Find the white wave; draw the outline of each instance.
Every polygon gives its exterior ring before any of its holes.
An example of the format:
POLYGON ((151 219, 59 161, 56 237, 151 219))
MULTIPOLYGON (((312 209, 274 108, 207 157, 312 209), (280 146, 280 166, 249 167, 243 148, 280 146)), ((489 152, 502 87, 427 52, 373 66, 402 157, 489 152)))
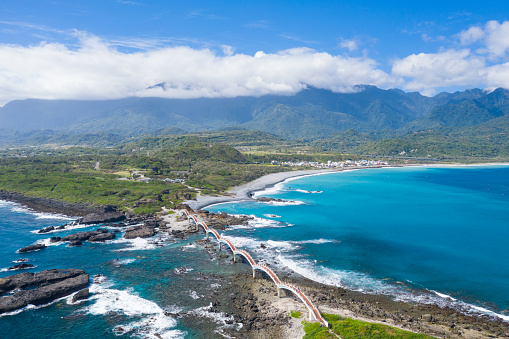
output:
POLYGON ((305 204, 305 202, 296 200, 286 200, 284 201, 273 201, 263 202, 263 203, 272 205, 277 206, 290 206, 301 205, 305 204))
POLYGON ((262 195, 272 195, 278 193, 284 189, 284 184, 288 181, 284 180, 286 181, 283 181, 274 185, 274 186, 266 188, 264 190, 253 192, 252 198, 256 198, 262 195))
POLYGON ((49 306, 66 299, 68 298, 68 296, 64 296, 64 297, 59 298, 45 304, 35 306, 35 305, 30 304, 25 307, 11 312, 7 312, 2 314, 0 314, 0 318, 1 318, 5 316, 15 315, 28 310, 34 310, 49 306))
MULTIPOLYGON (((350 170, 344 170, 340 172, 336 171, 317 173, 310 174, 297 176, 285 179, 284 181, 280 182, 275 185, 271 187, 266 188, 266 189, 254 192, 253 195, 254 198, 261 196, 270 195, 278 193, 286 189, 285 186, 288 183, 292 181, 297 180, 308 177, 337 173, 341 173, 348 172, 354 170, 354 169, 350 170)), ((310 191, 313 193, 321 193, 321 191, 310 191)))
POLYGON ((32 269, 38 267, 35 265, 31 267, 22 268, 18 269, 14 269, 4 268, 0 269, 0 273, 5 272, 10 272, 22 270, 28 269, 32 269))
POLYGON ((74 220, 74 218, 61 214, 55 213, 51 213, 41 212, 35 211, 23 206, 18 204, 14 204, 11 208, 10 210, 13 212, 18 213, 30 214, 36 216, 36 219, 45 219, 66 220, 74 220))
POLYGON ((248 221, 248 226, 254 228, 272 228, 285 227, 289 226, 289 224, 276 220, 262 218, 251 215, 252 219, 248 221))
POLYGON ((312 240, 308 240, 296 241, 292 241, 293 244, 316 244, 335 243, 340 243, 340 241, 333 239, 316 239, 312 240))
POLYGON ((509 323, 509 316, 497 313, 488 309, 461 301, 446 294, 441 293, 434 290, 429 290, 432 292, 442 298, 446 301, 450 301, 454 302, 447 305, 452 307, 459 306, 462 310, 468 312, 466 313, 482 314, 494 317, 499 318, 509 323))
POLYGON ((16 203, 8 201, 2 200, 0 200, 0 208, 4 207, 8 207, 16 205, 16 203))
POLYGON ((200 295, 195 291, 191 291, 189 294, 190 297, 196 300, 197 299, 201 298, 202 297, 204 296, 200 295))
POLYGON ((121 249, 113 250, 119 252, 124 251, 147 250, 155 249, 157 247, 163 246, 164 240, 168 239, 160 236, 159 236, 155 236, 150 238, 141 238, 129 239, 121 238, 110 241, 105 243, 124 244, 130 246, 121 249))
POLYGON ((270 218, 281 218, 281 216, 273 214, 264 214, 265 217, 270 218))
POLYGON ((197 245, 193 243, 189 243, 191 244, 181 246, 181 248, 186 249, 192 249, 197 248, 197 245))
POLYGON ((93 284, 90 288, 92 295, 90 299, 96 302, 84 308, 86 313, 94 315, 105 315, 111 312, 125 315, 125 316, 138 318, 143 317, 141 320, 137 320, 125 325, 117 326, 114 330, 116 334, 133 333, 137 336, 141 337, 145 337, 149 336, 155 338, 157 333, 163 338, 183 338, 186 334, 179 330, 174 329, 177 323, 175 319, 165 315, 165 311, 155 303, 140 297, 131 289, 125 290, 110 289, 111 284, 93 284))
POLYGON ((295 272, 309 279, 325 284, 359 291, 380 293, 391 287, 383 282, 372 278, 367 275, 362 273, 344 270, 340 270, 328 268, 317 265, 314 261, 301 258, 298 260, 294 260, 287 256, 278 255, 278 258, 281 263, 295 272))
POLYGON ((25 263, 31 261, 27 259, 18 259, 11 262, 16 263, 25 263))
POLYGON ((57 242, 54 242, 52 243, 50 238, 45 238, 47 239, 41 239, 36 241, 35 244, 43 244, 47 246, 47 247, 52 246, 57 246, 62 244, 65 243, 61 241, 57 242))
POLYGON ((415 291, 409 291, 403 286, 398 286, 372 278, 365 274, 351 271, 332 269, 319 266, 313 261, 301 258, 294 260, 286 256, 279 255, 278 258, 281 263, 295 272, 311 280, 328 285, 340 287, 371 294, 381 294, 393 297, 396 301, 400 301, 410 303, 433 304, 442 307, 450 307, 468 314, 484 314, 490 316, 499 318, 505 321, 509 321, 509 316, 496 313, 485 308, 463 302, 456 299, 448 295, 434 291, 426 293, 415 291))
POLYGON ((499 314, 485 308, 469 304, 470 307, 475 310, 481 313, 481 314, 485 314, 496 317, 500 318, 503 320, 507 322, 509 322, 509 316, 507 315, 505 315, 499 314))
POLYGON ((126 265, 134 262, 137 260, 134 258, 125 258, 127 259, 118 260, 117 263, 121 265, 126 265))
POLYGON ((441 293, 438 292, 433 290, 429 290, 432 292, 441 297, 445 299, 449 299, 453 301, 457 301, 458 300, 448 295, 441 293))
POLYGON ((287 241, 279 241, 269 240, 266 242, 268 246, 269 246, 276 249, 278 251, 293 251, 298 249, 299 247, 292 244, 291 242, 287 241))
MULTIPOLYGON (((39 233, 39 230, 34 230, 30 231, 31 233, 38 234, 49 234, 54 233, 61 232, 78 229, 87 228, 97 228, 97 225, 83 224, 78 224, 74 225, 66 225, 66 227, 62 229, 56 229, 43 233, 39 233)), ((107 227, 103 227, 101 228, 105 228, 107 227)))
POLYGON ((233 322, 233 316, 229 316, 221 312, 212 312, 210 311, 212 307, 212 302, 211 305, 198 308, 188 313, 196 316, 210 319, 216 323, 222 325, 226 327, 235 327, 238 329, 242 328, 242 324, 238 323, 227 324, 227 322, 233 322))

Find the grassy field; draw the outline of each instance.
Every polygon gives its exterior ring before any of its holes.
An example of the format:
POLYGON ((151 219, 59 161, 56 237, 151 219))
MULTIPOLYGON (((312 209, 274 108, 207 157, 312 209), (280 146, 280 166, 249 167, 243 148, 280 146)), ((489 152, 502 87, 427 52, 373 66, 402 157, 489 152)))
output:
MULTIPOLYGON (((327 314, 323 314, 324 318, 332 325, 332 331, 344 339, 433 339, 434 337, 427 335, 410 332, 386 325, 361 321, 348 318, 344 318, 337 315, 327 314)), ((302 339, 335 339, 337 337, 331 333, 329 329, 322 327, 321 328, 319 323, 313 323, 303 322, 304 324, 305 335, 302 339)))

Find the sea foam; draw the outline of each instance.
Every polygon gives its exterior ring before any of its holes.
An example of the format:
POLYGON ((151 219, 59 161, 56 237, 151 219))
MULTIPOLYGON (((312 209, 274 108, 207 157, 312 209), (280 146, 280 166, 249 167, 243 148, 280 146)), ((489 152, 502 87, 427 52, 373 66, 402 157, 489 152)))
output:
POLYGON ((112 289, 112 283, 108 282, 103 284, 93 284, 90 289, 94 303, 86 307, 83 312, 94 315, 121 314, 136 319, 127 324, 115 327, 113 330, 116 334, 133 333, 138 337, 146 337, 157 338, 156 334, 159 334, 164 339, 183 338, 186 334, 179 330, 174 329, 177 324, 176 320, 170 317, 165 315, 165 311, 155 303, 140 297, 132 289, 122 290, 112 289))

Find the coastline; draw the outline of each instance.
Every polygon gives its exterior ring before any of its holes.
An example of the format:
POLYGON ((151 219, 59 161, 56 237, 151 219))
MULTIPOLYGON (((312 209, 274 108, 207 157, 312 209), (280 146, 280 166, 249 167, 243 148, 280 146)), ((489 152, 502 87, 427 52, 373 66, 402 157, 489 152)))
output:
POLYGON ((184 202, 190 206, 193 210, 205 209, 212 205, 223 203, 227 203, 252 199, 251 194, 272 187, 289 179, 293 180, 312 175, 317 175, 346 172, 357 170, 364 170, 384 168, 411 167, 471 167, 494 166, 509 166, 509 163, 485 163, 463 164, 450 164, 403 164, 384 166, 341 168, 343 169, 303 170, 291 171, 274 173, 266 175, 247 183, 235 187, 226 192, 231 196, 203 196, 199 193, 195 200, 188 200, 184 202))
POLYGON ((332 173, 337 172, 341 172, 341 170, 331 169, 324 170, 307 170, 291 171, 274 173, 266 175, 247 183, 235 187, 229 190, 227 193, 233 196, 203 196, 199 194, 196 198, 196 200, 188 200, 184 202, 189 205, 192 209, 196 210, 203 209, 209 206, 221 203, 233 202, 251 199, 251 193, 263 190, 269 187, 273 186, 290 178, 307 176, 308 175, 332 173))
MULTIPOLYGON (((365 294, 319 283, 295 273, 288 275, 278 273, 288 281, 297 285, 303 289, 324 313, 333 313, 357 319, 385 324, 416 332, 432 334, 444 338, 509 338, 506 324, 503 328, 500 322, 483 316, 466 315, 456 310, 436 306, 395 301, 386 296, 365 294)), ((239 309, 227 308, 229 314, 243 313, 243 321, 255 314, 237 302, 239 293, 250 293, 259 299, 258 308, 261 314, 269 304, 272 310, 278 309, 277 318, 268 313, 264 320, 259 316, 250 322, 249 337, 256 338, 272 337, 295 338, 303 336, 301 320, 288 317, 288 313, 302 308, 302 304, 290 298, 277 298, 274 294, 273 283, 264 279, 251 279, 248 266, 245 266, 246 273, 242 273, 234 283, 235 297, 237 301, 231 301, 232 305, 238 305, 239 309)), ((239 186, 229 191, 239 196, 228 201, 216 201, 225 197, 211 197, 217 203, 250 199, 250 194, 273 186, 289 179, 295 180, 301 177, 366 169, 371 168, 353 168, 342 170, 313 170, 282 172, 269 175, 239 186)), ((495 164, 463 165, 453 165, 417 165, 421 167, 491 166, 495 164)), ((230 302, 231 286, 227 285, 224 294, 225 298, 222 303, 227 306, 230 302)), ((217 260, 221 259, 222 253, 215 250, 210 251, 217 260)), ((401 167, 416 167, 411 164, 401 167)), ((301 309, 305 315, 307 310, 301 309)), ((509 166, 505 163, 500 165, 509 166)))

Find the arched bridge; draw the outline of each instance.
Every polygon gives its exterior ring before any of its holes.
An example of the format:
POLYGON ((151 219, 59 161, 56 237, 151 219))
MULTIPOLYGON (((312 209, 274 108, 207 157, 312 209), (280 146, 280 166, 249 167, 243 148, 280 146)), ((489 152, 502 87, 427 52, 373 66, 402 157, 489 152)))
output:
POLYGON ((276 286, 278 290, 278 296, 281 296, 281 291, 282 289, 290 291, 296 296, 305 304, 309 311, 309 320, 318 320, 323 327, 330 327, 330 324, 323 318, 318 310, 302 291, 298 287, 282 282, 276 274, 267 266, 255 263, 256 262, 248 252, 244 250, 236 248, 231 241, 220 236, 217 231, 209 227, 203 222, 198 220, 196 216, 191 214, 186 210, 182 210, 182 214, 185 214, 189 220, 193 220, 197 226, 201 226, 204 230, 208 238, 209 233, 212 233, 217 240, 220 248, 221 248, 221 243, 226 243, 233 253, 235 262, 237 255, 244 257, 251 266, 253 271, 253 278, 255 278, 256 269, 264 272, 269 276, 276 286))

